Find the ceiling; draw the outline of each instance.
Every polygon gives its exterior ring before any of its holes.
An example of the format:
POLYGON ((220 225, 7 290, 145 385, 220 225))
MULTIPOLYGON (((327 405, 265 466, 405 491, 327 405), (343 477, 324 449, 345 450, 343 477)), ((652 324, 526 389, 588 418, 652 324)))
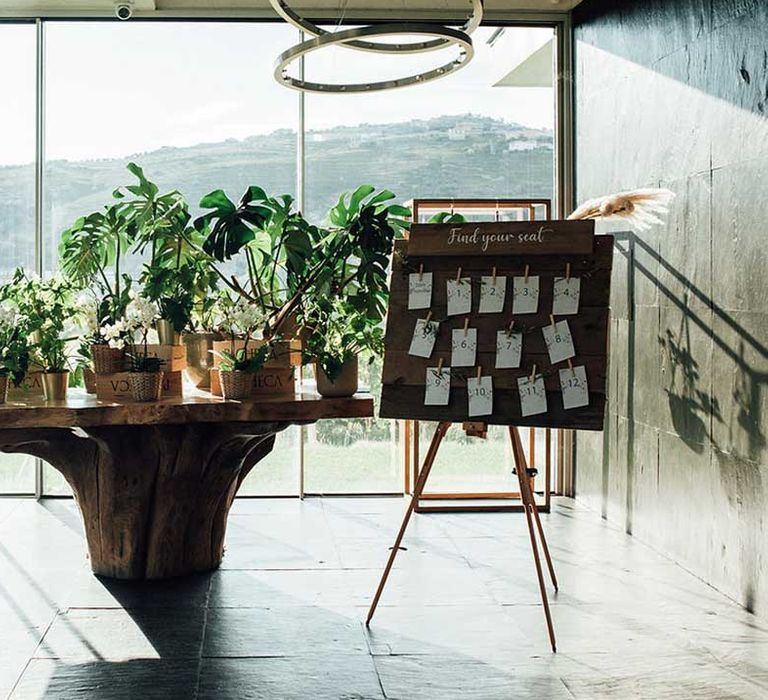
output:
MULTIPOLYGON (((385 12, 388 17, 406 18, 411 13, 424 16, 434 14, 452 15, 465 13, 469 8, 469 0, 296 0, 294 9, 319 16, 329 14, 335 16, 346 6, 346 13, 361 16, 385 12)), ((135 15, 145 17, 180 14, 213 16, 260 15, 271 13, 269 0, 134 0, 135 15)), ((59 16, 68 15, 113 16, 115 0, 1 0, 0 5, 0 16, 59 16)), ((581 0, 484 0, 487 14, 519 11, 564 12, 573 8, 581 0)))

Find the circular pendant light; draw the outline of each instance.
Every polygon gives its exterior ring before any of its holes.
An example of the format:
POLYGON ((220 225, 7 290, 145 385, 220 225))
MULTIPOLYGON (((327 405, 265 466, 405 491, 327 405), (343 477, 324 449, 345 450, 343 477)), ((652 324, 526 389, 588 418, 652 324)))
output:
MULTIPOLYGON (((283 85, 300 91, 320 93, 361 93, 405 87, 420 84, 446 76, 459 70, 467 65, 475 54, 471 38, 463 31, 429 23, 390 23, 356 28, 335 32, 325 32, 319 36, 301 43, 283 52, 276 60, 274 74, 276 80, 283 85), (346 84, 317 83, 289 76, 287 69, 289 65, 303 56, 330 46, 346 46, 353 42, 370 38, 388 38, 415 34, 435 38, 426 44, 441 43, 440 48, 455 46, 458 50, 457 58, 434 69, 405 77, 391 80, 346 84)), ((389 44, 382 43, 378 46, 397 46, 397 43, 389 44)))
MULTIPOLYGON (((413 42, 391 43, 377 42, 354 39, 339 43, 348 48, 380 53, 417 53, 445 48, 454 43, 449 39, 443 37, 423 42, 413 42)), ((332 34, 302 17, 291 8, 285 0, 270 0, 270 4, 277 14, 294 27, 314 37, 321 37, 332 34)), ((468 4, 472 6, 472 13, 468 20, 457 30, 469 36, 480 26, 483 16, 483 0, 467 0, 468 4)), ((432 27, 438 27, 442 25, 431 24, 432 27)), ((411 32, 420 34, 423 32, 411 32)))

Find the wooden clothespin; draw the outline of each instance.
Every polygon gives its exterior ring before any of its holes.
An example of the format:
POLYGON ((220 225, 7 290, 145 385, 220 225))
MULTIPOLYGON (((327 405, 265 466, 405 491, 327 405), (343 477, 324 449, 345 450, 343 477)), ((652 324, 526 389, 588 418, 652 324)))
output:
POLYGON ((438 375, 441 376, 442 374, 442 370, 444 362, 444 360, 441 356, 438 361, 438 375))
POLYGON ((495 265, 492 269, 492 285, 495 286, 497 277, 497 268, 495 265))
POLYGON ((530 266, 528 265, 525 266, 524 275, 524 282, 527 284, 529 276, 529 274, 530 266))
POLYGON ((571 371, 572 375, 576 376, 575 375, 575 371, 571 360, 570 357, 567 361, 568 366, 571 371))
POLYGON ((477 369, 476 379, 479 381, 481 378, 482 366, 478 366, 477 369))
POLYGON ((426 320, 425 318, 425 323, 428 324, 432 318, 433 312, 430 310, 427 315, 426 320))
POLYGON ((513 320, 511 320, 507 330, 507 335, 508 337, 511 336, 513 329, 515 321, 513 320))
POLYGON ((459 265, 457 272, 456 278, 456 282, 459 282, 461 277, 462 269, 461 265, 460 267, 459 265))
POLYGON ((566 266, 566 280, 568 280, 570 279, 571 269, 571 263, 567 263, 566 266))
POLYGON ((466 316, 463 330, 465 338, 468 334, 468 331, 469 317, 467 317, 466 316))
POLYGON ((550 314, 550 321, 553 328, 557 327, 556 326, 556 322, 553 314, 550 314))
POLYGON ((536 372, 537 367, 535 363, 533 365, 532 372, 530 376, 529 381, 531 384, 535 380, 536 372))
POLYGON ((454 201, 451 201, 450 212, 451 216, 453 216, 454 212, 454 201))
POLYGON ((496 223, 500 221, 500 212, 499 203, 497 199, 496 203, 495 216, 496 223))
POLYGON ((424 267, 423 262, 419 267, 419 281, 421 281, 423 277, 424 267))

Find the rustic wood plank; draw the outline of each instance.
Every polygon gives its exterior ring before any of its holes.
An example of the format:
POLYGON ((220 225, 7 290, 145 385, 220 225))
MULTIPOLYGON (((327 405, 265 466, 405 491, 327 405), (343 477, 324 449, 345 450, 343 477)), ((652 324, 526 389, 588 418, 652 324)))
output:
POLYGON ((500 255, 581 254, 591 254, 593 250, 594 221, 549 221, 494 222, 470 222, 462 224, 413 224, 410 231, 408 250, 410 255, 453 256, 457 257, 476 255, 496 256, 500 255))
POLYGON ((0 406, 0 428, 85 427, 112 425, 134 425, 273 421, 312 422, 328 418, 363 418, 373 416, 373 398, 361 393, 351 398, 321 398, 318 394, 305 392, 290 398, 273 397, 250 401, 227 401, 202 392, 180 398, 166 399, 155 403, 129 404, 101 401, 96 397, 71 389, 66 402, 47 402, 38 398, 27 401, 11 401, 0 406))

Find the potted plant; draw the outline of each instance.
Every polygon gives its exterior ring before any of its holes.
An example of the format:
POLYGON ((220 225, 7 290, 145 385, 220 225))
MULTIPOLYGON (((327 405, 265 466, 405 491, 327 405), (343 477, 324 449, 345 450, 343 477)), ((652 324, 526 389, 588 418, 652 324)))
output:
POLYGON ((253 396, 255 373, 264 367, 272 349, 270 341, 260 341, 254 336, 263 332, 265 319, 261 311, 242 297, 233 298, 223 293, 219 300, 217 326, 227 339, 227 348, 211 352, 219 358, 218 369, 222 393, 225 399, 243 399, 253 396))
POLYGON ((139 343, 133 343, 129 357, 130 361, 130 370, 129 379, 133 400, 140 402, 158 401, 161 397, 163 376, 162 361, 159 357, 149 355, 148 348, 148 335, 159 315, 159 309, 156 303, 150 300, 134 295, 126 310, 126 321, 133 334, 139 333, 140 337, 139 343))
POLYGON ((316 300, 302 318, 308 332, 304 354, 305 361, 314 363, 318 394, 325 397, 346 397, 354 395, 358 388, 358 357, 364 353, 368 354, 371 362, 378 355, 383 354, 383 330, 381 324, 343 300, 337 298, 333 300, 316 300))
POLYGON ((45 398, 49 401, 65 401, 69 379, 70 367, 67 344, 71 338, 65 337, 65 328, 73 317, 74 307, 71 297, 72 289, 69 282, 58 276, 39 284, 41 318, 31 317, 30 326, 37 326, 39 331, 39 343, 33 346, 32 351, 35 362, 42 368, 43 374, 42 378, 45 398))
POLYGON ((15 386, 19 386, 24 379, 29 363, 29 354, 27 334, 27 330, 20 315, 18 304, 6 296, 7 286, 0 289, 0 404, 6 403, 10 380, 15 386))
POLYGON ((61 270, 76 288, 86 291, 78 299, 77 310, 88 331, 86 340, 89 344, 94 371, 99 375, 123 371, 125 363, 125 346, 128 339, 125 321, 125 311, 130 299, 132 283, 130 276, 121 273, 121 260, 135 238, 136 223, 130 219, 125 203, 116 203, 77 219, 71 227, 63 232, 59 248, 61 270))
POLYGON ((135 240, 134 253, 150 259, 144 264, 140 280, 143 297, 158 304, 160 316, 156 322, 159 343, 166 345, 177 345, 181 343, 181 333, 189 327, 196 295, 202 287, 206 287, 213 274, 209 264, 211 260, 202 247, 202 234, 190 224, 191 218, 188 205, 181 193, 175 190, 161 195, 156 184, 147 179, 141 167, 134 163, 128 163, 128 169, 137 179, 137 183, 115 190, 114 197, 124 200, 126 215, 135 226, 135 240), (130 194, 133 198, 125 199, 130 194))
POLYGON ((182 335, 182 341, 186 348, 187 362, 185 373, 189 381, 193 383, 196 388, 207 389, 211 386, 210 371, 212 364, 212 352, 214 348, 214 342, 224 340, 223 336, 216 327, 216 314, 220 292, 218 288, 218 279, 214 273, 210 272, 206 277, 202 274, 198 275, 194 301, 188 332, 182 335))

